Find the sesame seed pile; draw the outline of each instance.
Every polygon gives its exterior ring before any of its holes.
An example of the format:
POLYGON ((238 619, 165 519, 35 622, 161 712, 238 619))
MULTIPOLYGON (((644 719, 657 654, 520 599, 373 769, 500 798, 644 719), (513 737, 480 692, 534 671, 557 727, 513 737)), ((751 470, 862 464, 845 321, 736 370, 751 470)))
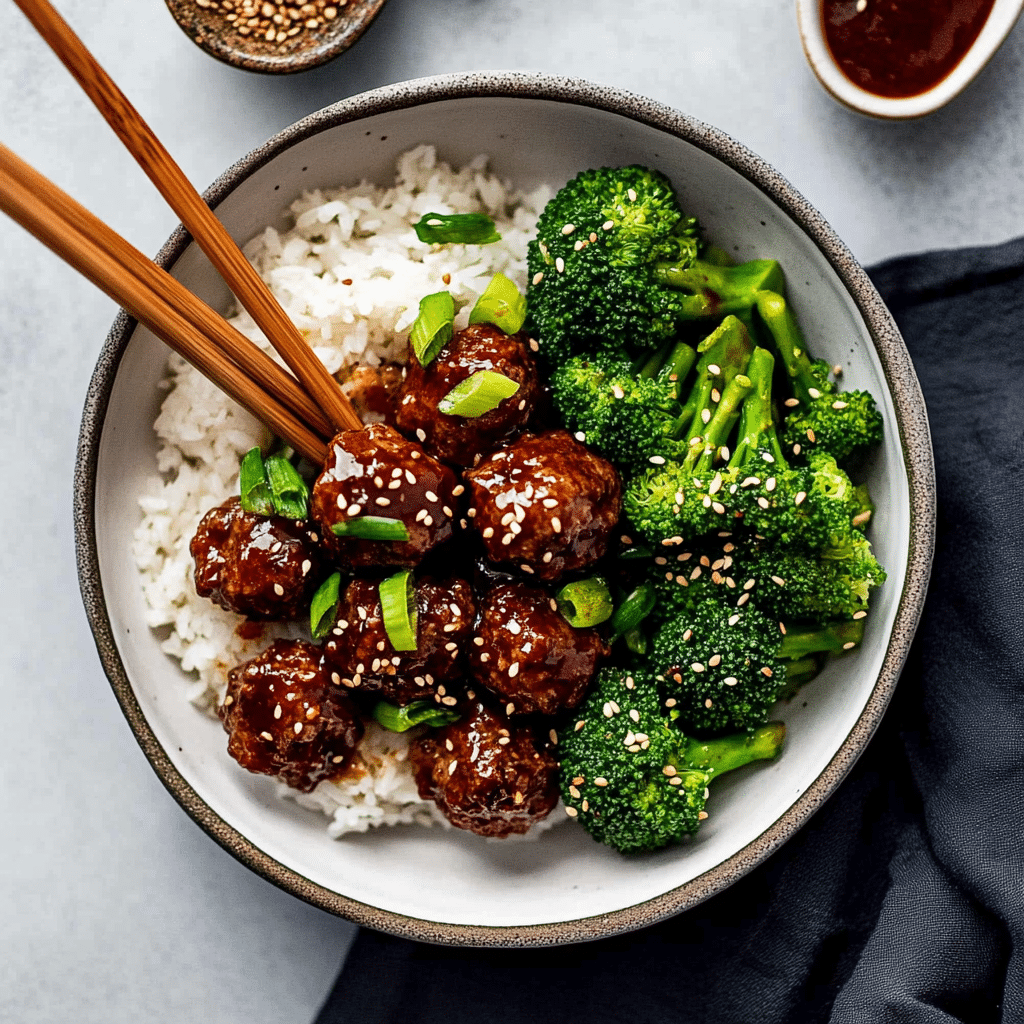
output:
POLYGON ((349 0, 312 0, 299 4, 280 3, 275 0, 194 0, 197 7, 218 14, 243 37, 278 46, 301 34, 315 32, 328 26, 338 18, 341 9, 349 0))

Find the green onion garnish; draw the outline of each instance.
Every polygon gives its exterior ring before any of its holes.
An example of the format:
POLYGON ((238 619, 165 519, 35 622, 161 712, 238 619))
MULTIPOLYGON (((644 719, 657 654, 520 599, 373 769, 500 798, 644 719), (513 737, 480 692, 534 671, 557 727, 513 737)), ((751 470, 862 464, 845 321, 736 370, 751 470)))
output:
POLYGON ((592 627, 608 620, 613 614, 613 600, 606 581, 599 576, 566 584, 555 596, 559 611, 572 627, 579 628, 592 627))
POLYGON ((339 602, 340 573, 336 572, 321 584, 312 599, 310 610, 310 626, 313 639, 318 640, 324 638, 333 627, 339 602))
POLYGON ((275 508, 278 515, 298 520, 307 518, 309 511, 309 492, 308 487, 291 462, 283 455, 278 454, 268 457, 263 464, 275 508))
POLYGON ((519 389, 520 385, 504 375, 492 370, 481 370, 472 374, 449 391, 438 403, 438 411, 446 415, 477 418, 494 409, 504 400, 515 394, 519 389))
POLYGON ((491 323, 510 335, 515 334, 520 331, 525 321, 527 310, 527 301, 512 280, 498 272, 478 299, 469 316, 469 324, 491 323))
POLYGON ((433 360, 444 345, 453 338, 454 300, 449 292, 442 291, 425 296, 420 300, 418 316, 412 326, 410 334, 410 343, 417 358, 422 366, 426 366, 433 360))
POLYGON ((275 511, 272 494, 267 479, 263 458, 259 447, 254 447, 248 451, 242 460, 240 468, 240 501, 242 510, 264 516, 272 516, 275 511))
POLYGON ((417 613, 415 589, 411 570, 403 570, 382 581, 379 586, 383 623, 392 647, 397 651, 414 651, 417 647, 417 613))
POLYGON ((496 230, 493 220, 488 215, 477 213, 453 214, 426 213, 414 227, 418 238, 422 242, 430 244, 462 243, 477 244, 487 244, 500 240, 501 236, 496 230))
POLYGON ((405 523, 399 519, 371 516, 362 516, 331 525, 331 529, 336 536, 360 539, 388 541, 409 541, 409 536, 405 523))
POLYGON ((611 618, 612 641, 635 630, 640 623, 654 608, 656 601, 656 593, 654 587, 648 583, 642 583, 626 597, 615 611, 611 618))
POLYGON ((441 727, 457 721, 460 716, 456 711, 440 707, 428 700, 414 702, 404 707, 399 707, 380 700, 373 709, 374 719, 385 728, 395 732, 403 732, 418 725, 426 725, 432 727, 441 727))

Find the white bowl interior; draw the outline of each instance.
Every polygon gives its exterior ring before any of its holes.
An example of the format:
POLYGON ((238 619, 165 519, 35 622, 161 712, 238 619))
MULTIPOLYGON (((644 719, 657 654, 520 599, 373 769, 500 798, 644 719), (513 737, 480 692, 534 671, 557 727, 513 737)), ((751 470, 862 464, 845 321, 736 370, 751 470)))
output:
MULTIPOLYGON (((404 827, 330 840, 324 817, 277 798, 269 781, 243 772, 226 754, 223 729, 186 703, 184 677, 145 623, 142 593, 131 557, 132 534, 139 520, 136 497, 155 470, 153 430, 167 351, 146 329, 136 329, 123 357, 110 398, 99 449, 94 513, 98 558, 113 636, 142 712, 175 769, 213 811, 260 850, 307 880, 369 907, 441 924, 517 927, 571 921, 625 909, 673 891, 738 854, 786 813, 828 765, 861 716, 879 676, 907 571, 910 522, 907 470, 885 377, 861 314, 827 259, 793 219, 742 175, 690 143, 616 113, 563 102, 491 97, 454 99, 384 113, 330 128, 299 142, 255 171, 219 204, 218 213, 235 238, 245 242, 304 189, 369 180, 388 182, 397 155, 417 143, 435 142, 442 158, 458 164, 480 152, 492 153, 494 169, 521 188, 544 182, 557 186, 585 167, 638 161, 660 168, 675 182, 686 209, 699 216, 710 237, 742 259, 771 256, 783 261, 791 297, 814 353, 843 366, 846 387, 867 387, 880 402, 889 430, 869 475, 878 510, 871 537, 890 580, 876 596, 863 648, 832 665, 797 698, 779 709, 788 727, 787 747, 779 761, 736 773, 714 784, 709 819, 693 842, 648 856, 625 860, 568 822, 531 841, 486 841, 451 830, 404 827)), ((228 292, 195 246, 191 244, 172 269, 175 275, 205 300, 223 308, 228 292)))

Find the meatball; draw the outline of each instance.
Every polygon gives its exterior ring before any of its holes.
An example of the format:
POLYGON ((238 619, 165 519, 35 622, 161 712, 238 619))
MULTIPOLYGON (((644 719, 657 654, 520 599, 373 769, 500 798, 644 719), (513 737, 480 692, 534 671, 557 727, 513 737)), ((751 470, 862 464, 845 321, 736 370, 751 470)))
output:
POLYGON ((537 369, 524 334, 508 335, 491 324, 476 324, 456 333, 427 367, 421 366, 415 355, 411 356, 406 378, 398 397, 396 425, 406 436, 419 438, 427 452, 446 462, 463 467, 474 465, 487 453, 522 430, 532 416, 541 392, 537 369), (519 391, 482 416, 470 418, 440 413, 438 403, 457 385, 479 370, 493 370, 519 383, 519 391))
POLYGON ((544 590, 519 584, 494 587, 483 600, 479 624, 470 649, 470 664, 474 679, 504 700, 506 714, 552 714, 575 707, 582 699, 601 658, 609 656, 610 650, 596 630, 573 628, 557 609, 554 601, 544 590))
POLYGON ((447 691, 445 684, 460 678, 462 666, 459 656, 472 631, 475 614, 475 602, 471 586, 461 578, 441 581, 425 578, 415 584, 417 615, 417 650, 396 652, 384 627, 378 580, 356 579, 349 583, 339 604, 336 622, 324 645, 324 661, 334 683, 364 692, 377 693, 390 702, 404 705, 416 700, 432 698, 447 706, 453 706, 457 699, 447 691))
POLYGON ((378 366, 357 363, 347 374, 342 383, 342 390, 349 399, 363 422, 394 422, 399 392, 404 378, 403 368, 395 364, 385 363, 378 366))
POLYGON ((503 837, 527 832, 531 826, 548 815, 558 801, 557 763, 547 749, 538 744, 530 728, 512 724, 502 715, 475 701, 466 717, 455 723, 429 732, 412 741, 409 755, 420 796, 435 803, 451 824, 484 836, 503 837))
POLYGON ((471 505, 468 515, 483 539, 487 556, 494 562, 510 564, 543 580, 553 580, 565 572, 585 568, 603 556, 621 510, 621 483, 613 466, 572 438, 565 430, 523 435, 509 447, 498 450, 464 475, 471 488, 471 505))
POLYGON ((267 517, 244 511, 238 498, 232 498, 204 515, 190 544, 190 551, 195 563, 194 579, 197 593, 226 609, 254 618, 287 619, 299 617, 307 606, 320 574, 321 563, 317 535, 306 523, 277 517, 267 517))
POLYGON ((330 687, 318 647, 305 641, 276 640, 264 653, 230 671, 227 695, 218 713, 229 736, 228 753, 243 767, 254 773, 272 775, 304 793, 311 791, 320 781, 340 775, 364 732, 351 699, 330 687))
POLYGON ((420 446, 407 440, 388 424, 373 424, 363 430, 345 431, 333 438, 325 465, 312 490, 311 511, 322 530, 325 544, 341 568, 354 569, 388 566, 414 567, 428 551, 453 537, 457 498, 464 489, 452 470, 424 453, 420 446), (401 520, 408 534, 408 541, 371 540, 336 536, 330 527, 365 515, 401 520))

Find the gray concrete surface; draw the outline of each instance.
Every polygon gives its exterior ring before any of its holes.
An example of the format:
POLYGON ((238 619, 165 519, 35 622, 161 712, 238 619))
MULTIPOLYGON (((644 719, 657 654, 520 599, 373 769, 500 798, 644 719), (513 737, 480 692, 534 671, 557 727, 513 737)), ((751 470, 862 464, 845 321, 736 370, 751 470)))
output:
MULTIPOLYGON (((282 893, 235 862, 200 831, 165 793, 137 747, 101 672, 78 596, 70 514, 73 461, 80 413, 92 366, 115 312, 113 305, 9 221, 0 218, 0 419, 4 498, 0 503, 0 709, 0 1020, 16 1022, 306 1022, 316 1013, 354 932, 349 925, 282 893)), ((864 264, 905 252, 1005 240, 1024 231, 1024 29, 1018 29, 968 92, 925 122, 877 123, 842 110, 821 91, 802 58, 791 0, 557 0, 392 0, 357 47, 326 68, 290 79, 259 78, 218 64, 195 48, 173 23, 161 0, 59 0, 59 6, 200 188, 273 131, 339 98, 406 78, 468 69, 529 69, 581 77, 651 96, 721 128, 767 159, 820 209, 864 264)), ((157 251, 176 220, 12 2, 0 3, 0 139, 149 253, 157 251)))

